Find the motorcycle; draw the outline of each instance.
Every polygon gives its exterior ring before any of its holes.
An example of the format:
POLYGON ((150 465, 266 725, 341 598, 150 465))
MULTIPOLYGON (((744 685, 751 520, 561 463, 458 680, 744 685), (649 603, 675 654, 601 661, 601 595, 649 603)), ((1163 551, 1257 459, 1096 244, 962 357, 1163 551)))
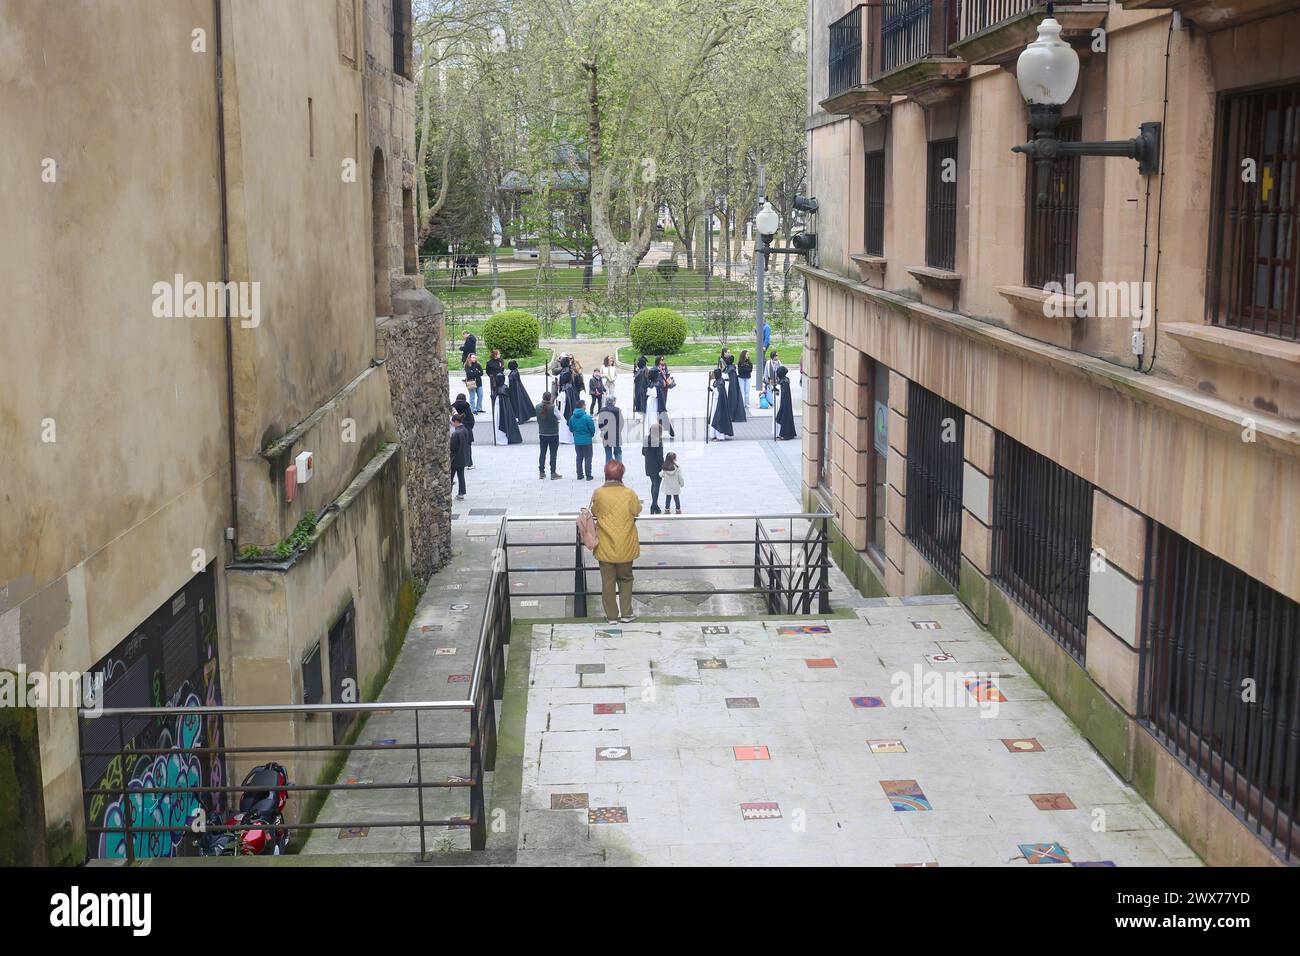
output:
POLYGON ((277 763, 269 763, 253 768, 244 779, 238 812, 231 812, 223 822, 224 826, 248 826, 252 829, 201 834, 198 839, 199 854, 203 856, 248 855, 280 855, 285 852, 292 833, 284 824, 283 813, 289 793, 282 788, 289 785, 286 768, 277 763))

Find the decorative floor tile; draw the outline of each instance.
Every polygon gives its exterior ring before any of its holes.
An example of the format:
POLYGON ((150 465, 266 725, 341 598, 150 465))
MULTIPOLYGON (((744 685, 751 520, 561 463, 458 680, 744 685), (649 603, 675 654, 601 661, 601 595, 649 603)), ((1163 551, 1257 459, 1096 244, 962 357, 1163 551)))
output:
POLYGON ((901 740, 894 739, 894 740, 883 739, 881 740, 867 740, 871 753, 886 754, 890 754, 907 753, 906 748, 901 740))
POLYGON ((470 605, 467 603, 457 603, 449 606, 449 609, 454 612, 463 612, 469 609, 470 605))
POLYGON ((1114 861, 1104 860, 1102 861, 1071 861, 1072 867, 1116 867, 1117 865, 1114 861))
POLYGON ((1009 752, 1016 753, 1043 752, 1044 749, 1036 738, 1005 738, 1001 740, 1009 752))
POLYGON ((936 654, 925 654, 924 656, 927 662, 931 664, 950 663, 956 663, 956 659, 953 655, 945 653, 940 653, 936 654))
POLYGON ((697 659, 697 668, 701 670, 714 669, 727 669, 727 663, 725 659, 709 658, 711 659, 697 659))
POLYGON ((805 659, 805 666, 810 669, 829 668, 837 668, 838 665, 834 658, 818 658, 814 659, 805 659))
POLYGON ((885 704, 882 698, 873 696, 850 697, 851 704, 856 708, 862 709, 883 708, 885 704))
POLYGON ((338 835, 338 839, 363 838, 368 836, 370 828, 368 827, 361 827, 339 828, 338 835))
POLYGON ((439 632, 443 630, 443 625, 437 624, 431 625, 424 625, 420 627, 421 632, 439 632))
POLYGON ((778 628, 778 636, 786 636, 826 635, 831 633, 831 628, 827 625, 796 625, 794 626, 786 626, 778 628))
POLYGON ((728 626, 716 625, 704 625, 700 627, 703 635, 729 635, 730 631, 728 626))
POLYGON ((741 803, 742 818, 747 821, 774 819, 781 819, 782 815, 778 803, 741 803))
POLYGON ((770 760, 770 755, 769 748, 763 744, 756 746, 737 746, 733 747, 733 752, 736 760, 741 761, 766 760, 770 760))
POLYGON ((589 805, 589 798, 587 793, 557 793, 550 796, 550 809, 555 810, 588 809, 589 805))
POLYGON ((435 656, 449 656, 457 654, 457 648, 451 647, 444 647, 435 649, 435 656))
POLYGON ((622 630, 618 628, 605 628, 603 629, 598 629, 594 632, 594 636, 599 639, 614 639, 622 637, 622 630))
POLYGON ((595 752, 597 761, 625 761, 631 759, 631 749, 627 747, 615 746, 609 746, 607 747, 598 747, 595 752))
POLYGON ((447 584, 443 586, 445 589, 452 590, 457 590, 462 588, 462 584, 456 583, 452 584, 447 584))
POLYGON ((1020 844, 1019 849, 1026 860, 1030 865, 1070 863, 1068 855, 1064 849, 1059 843, 1020 844))
POLYGON ((1077 808, 1065 793, 1040 793, 1028 795, 1038 809, 1046 811, 1055 810, 1071 810, 1077 808))
POLYGON ((626 807, 601 807, 588 809, 588 823, 592 825, 607 824, 628 824, 628 813, 626 807))
POLYGON ((621 703, 597 703, 593 705, 593 715, 608 715, 625 714, 625 704, 621 703))
POLYGON ((927 811, 932 809, 931 805, 919 786, 916 780, 889 780, 880 782, 881 786, 895 811, 927 811))
POLYGON ((586 664, 579 664, 574 667, 577 674, 603 674, 605 671, 605 665, 602 663, 588 663, 586 664))
POLYGON ((735 698, 725 698, 726 707, 730 709, 750 709, 759 708, 759 700, 755 697, 735 697, 735 698))
POLYGON ((468 683, 471 678, 471 674, 454 674, 448 676, 447 683, 468 683))
POLYGON ((913 621, 912 624, 915 629, 924 630, 938 630, 943 628, 939 622, 931 620, 925 621, 913 621))
POLYGON ((982 678, 966 679, 964 683, 967 689, 977 702, 983 703, 988 702, 1004 703, 1006 699, 991 679, 982 678))

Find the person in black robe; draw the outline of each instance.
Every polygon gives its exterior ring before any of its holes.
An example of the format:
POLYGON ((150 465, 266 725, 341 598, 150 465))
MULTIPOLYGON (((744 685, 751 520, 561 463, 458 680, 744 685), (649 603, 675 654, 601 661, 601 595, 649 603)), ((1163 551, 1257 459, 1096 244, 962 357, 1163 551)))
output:
POLYGON ((494 382, 497 374, 505 372, 505 364, 501 357, 499 349, 492 349, 490 358, 486 364, 485 369, 489 382, 494 382))
POLYGON ((461 416, 461 423, 467 433, 468 440, 465 452, 466 462, 465 466, 471 470, 474 466, 472 456, 472 445, 474 441, 474 432, 475 418, 471 407, 464 393, 459 393, 452 406, 453 411, 461 416))
POLYGON ((710 374, 711 386, 713 393, 713 409, 710 421, 710 434, 708 440, 713 441, 730 440, 734 435, 734 429, 730 415, 729 404, 726 389, 726 379, 721 369, 714 369, 710 374))
POLYGON ((518 424, 522 424, 533 419, 536 414, 536 409, 522 382, 517 361, 511 360, 508 364, 508 387, 515 410, 518 424))
POLYGON ((647 359, 645 355, 641 355, 636 362, 633 383, 633 413, 645 416, 647 397, 647 359))
POLYGON ((738 371, 735 362, 734 356, 728 352, 725 357, 725 373, 727 380, 727 392, 728 414, 733 424, 747 421, 745 406, 741 393, 738 371))
POLYGON ((463 500, 466 495, 465 469, 468 465, 468 457, 471 440, 461 417, 458 413, 452 417, 453 428, 451 432, 449 445, 450 463, 453 479, 457 485, 456 500, 463 500))
POLYGON ((473 333, 468 331, 464 333, 463 343, 460 350, 462 358, 462 366, 468 363, 469 356, 475 353, 477 349, 477 338, 473 333))
POLYGON ((522 443, 523 439, 519 430, 517 417, 506 376, 499 371, 492 380, 492 403, 494 434, 494 444, 501 445, 522 443))
POLYGON ((777 367, 774 395, 775 410, 773 417, 774 439, 779 440, 789 440, 796 437, 793 412, 792 385, 788 378, 788 371, 784 365, 777 367))

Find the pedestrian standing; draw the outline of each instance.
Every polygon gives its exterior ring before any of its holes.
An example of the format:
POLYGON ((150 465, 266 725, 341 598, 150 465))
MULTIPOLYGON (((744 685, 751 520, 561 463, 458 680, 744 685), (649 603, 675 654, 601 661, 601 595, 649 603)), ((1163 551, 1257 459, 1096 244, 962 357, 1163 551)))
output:
POLYGON ((577 466, 577 480, 593 480, 592 468, 593 442, 596 430, 596 422, 586 411, 585 402, 577 400, 569 422, 569 426, 573 436, 577 466))
POLYGON ((613 355, 607 355, 600 370, 603 377, 607 395, 614 396, 616 391, 617 364, 613 355))
POLYGON ((621 410, 616 407, 616 400, 613 396, 609 396, 597 417, 597 424, 605 454, 606 463, 612 460, 622 460, 621 436, 623 428, 621 410))
POLYGON ((633 592, 633 564, 641 554, 636 519, 642 509, 641 501, 635 492, 623 484, 625 469, 621 461, 610 461, 604 467, 605 482, 593 493, 590 509, 596 521, 598 540, 594 555, 599 563, 602 585, 602 603, 608 624, 631 623, 635 618, 633 592))
POLYGON ((466 485, 465 472, 468 462, 470 439, 459 414, 452 416, 452 429, 450 439, 450 466, 455 480, 458 486, 457 500, 464 500, 466 493, 466 485))
POLYGON ((776 381, 776 372, 780 365, 777 350, 772 350, 765 366, 763 379, 764 393, 771 407, 773 400, 772 392, 776 381))
POLYGON ((557 472, 557 457, 559 442, 560 416, 554 404, 553 397, 550 392, 543 392, 541 405, 536 408, 540 448, 539 455, 539 479, 544 479, 546 475, 546 459, 549 452, 550 474, 552 481, 561 477, 557 472))
POLYGON ((484 372, 476 354, 471 353, 465 366, 465 382, 472 405, 472 410, 477 414, 483 413, 483 392, 482 383, 484 372))
POLYGON ((747 350, 742 350, 740 357, 737 364, 743 405, 748 409, 750 397, 750 384, 753 373, 753 363, 747 350))
POLYGON ((660 477, 662 482, 661 489, 664 495, 664 513, 674 513, 674 504, 676 514, 682 514, 680 497, 684 484, 681 468, 677 461, 677 453, 668 453, 665 457, 660 477))
POLYGON ((660 488, 662 480, 661 475, 664 460, 663 443, 663 428, 656 424, 650 426, 642 451, 644 458, 644 467, 645 473, 650 480, 651 488, 651 514, 660 514, 659 500, 660 488))
POLYGON ((474 442, 474 432, 475 418, 471 407, 464 393, 459 393, 452 405, 453 412, 460 415, 461 422, 468 434, 467 461, 466 468, 471 469, 475 468, 472 457, 472 446, 474 442))
POLYGON ((489 383, 494 382, 497 374, 505 372, 505 364, 501 357, 500 349, 491 349, 490 357, 485 367, 489 383))
POLYGON ((470 355, 476 351, 477 345, 476 337, 471 331, 466 331, 463 336, 463 341, 460 349, 461 353, 462 367, 466 364, 470 355))

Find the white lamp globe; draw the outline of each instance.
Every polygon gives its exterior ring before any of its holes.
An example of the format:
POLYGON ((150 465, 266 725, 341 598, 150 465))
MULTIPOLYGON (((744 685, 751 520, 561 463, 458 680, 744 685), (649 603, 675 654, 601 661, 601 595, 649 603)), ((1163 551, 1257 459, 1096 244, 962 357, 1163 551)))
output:
POLYGON ((1065 106, 1075 89, 1079 73, 1079 59, 1077 53, 1060 38, 1062 26, 1055 18, 1049 17, 1040 22, 1037 38, 1022 51, 1017 62, 1017 81, 1023 97, 1028 105, 1065 106))
POLYGON ((769 202, 765 201, 764 205, 757 215, 755 222, 757 231, 764 236, 773 236, 779 231, 781 219, 778 213, 769 202))

